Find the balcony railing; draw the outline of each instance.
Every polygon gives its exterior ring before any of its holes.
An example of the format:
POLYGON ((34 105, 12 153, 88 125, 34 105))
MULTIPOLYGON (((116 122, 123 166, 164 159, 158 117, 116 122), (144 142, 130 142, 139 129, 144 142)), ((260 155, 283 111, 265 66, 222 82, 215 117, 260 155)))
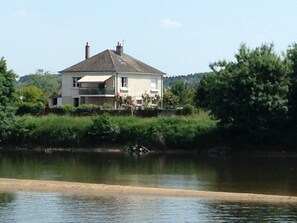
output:
POLYGON ((113 88, 101 88, 103 89, 97 88, 93 88, 89 87, 87 88, 79 88, 79 95, 114 95, 115 93, 115 89, 113 88))

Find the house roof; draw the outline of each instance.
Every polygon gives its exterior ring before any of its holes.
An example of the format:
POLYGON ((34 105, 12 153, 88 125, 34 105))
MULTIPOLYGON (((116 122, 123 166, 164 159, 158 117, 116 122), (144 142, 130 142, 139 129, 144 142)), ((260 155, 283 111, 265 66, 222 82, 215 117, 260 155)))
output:
POLYGON ((163 72, 144 63, 124 53, 120 54, 122 55, 117 54, 115 50, 106 50, 102 52, 87 59, 80 62, 61 71, 59 73, 70 72, 129 72, 144 73, 165 74, 163 72))

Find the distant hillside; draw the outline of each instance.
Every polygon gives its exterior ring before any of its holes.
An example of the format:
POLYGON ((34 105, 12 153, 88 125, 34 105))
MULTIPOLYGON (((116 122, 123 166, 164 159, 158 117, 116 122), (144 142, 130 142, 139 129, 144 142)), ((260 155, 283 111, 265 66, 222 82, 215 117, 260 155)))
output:
POLYGON ((30 75, 21 76, 17 82, 17 83, 19 86, 28 85, 34 85, 42 81, 54 81, 58 83, 60 86, 61 82, 61 75, 52 74, 40 75, 32 74, 28 74, 30 75))
POLYGON ((43 72, 41 73, 31 74, 20 77, 20 78, 17 83, 17 87, 20 88, 27 86, 35 86, 42 90, 46 97, 49 97, 54 94, 58 92, 61 85, 61 75, 57 74, 52 74, 48 72, 43 72))
POLYGON ((175 81, 180 80, 185 82, 188 83, 188 86, 193 88, 197 88, 196 87, 204 75, 207 75, 211 73, 212 72, 206 72, 202 73, 197 73, 185 75, 173 76, 168 76, 170 77, 164 76, 164 88, 166 89, 171 87, 175 81))

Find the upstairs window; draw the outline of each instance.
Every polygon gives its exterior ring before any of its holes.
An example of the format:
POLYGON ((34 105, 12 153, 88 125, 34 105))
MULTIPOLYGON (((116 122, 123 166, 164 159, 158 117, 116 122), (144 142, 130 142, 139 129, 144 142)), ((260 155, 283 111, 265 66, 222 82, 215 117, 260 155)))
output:
POLYGON ((78 80, 82 79, 80 78, 82 77, 72 77, 72 81, 73 87, 79 87, 79 85, 78 80))
POLYGON ((157 78, 151 78, 151 87, 150 85, 151 91, 156 92, 158 91, 157 86, 157 81, 158 83, 157 78))
POLYGON ((128 87, 127 82, 127 77, 121 77, 121 87, 123 88, 127 88, 128 87))

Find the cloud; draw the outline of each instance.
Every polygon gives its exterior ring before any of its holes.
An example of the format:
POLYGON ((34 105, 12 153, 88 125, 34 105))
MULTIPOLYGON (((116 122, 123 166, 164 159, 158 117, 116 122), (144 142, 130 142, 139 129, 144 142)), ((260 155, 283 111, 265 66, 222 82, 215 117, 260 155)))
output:
POLYGON ((170 19, 163 19, 162 21, 162 25, 166 27, 179 28, 182 26, 180 22, 170 19))

